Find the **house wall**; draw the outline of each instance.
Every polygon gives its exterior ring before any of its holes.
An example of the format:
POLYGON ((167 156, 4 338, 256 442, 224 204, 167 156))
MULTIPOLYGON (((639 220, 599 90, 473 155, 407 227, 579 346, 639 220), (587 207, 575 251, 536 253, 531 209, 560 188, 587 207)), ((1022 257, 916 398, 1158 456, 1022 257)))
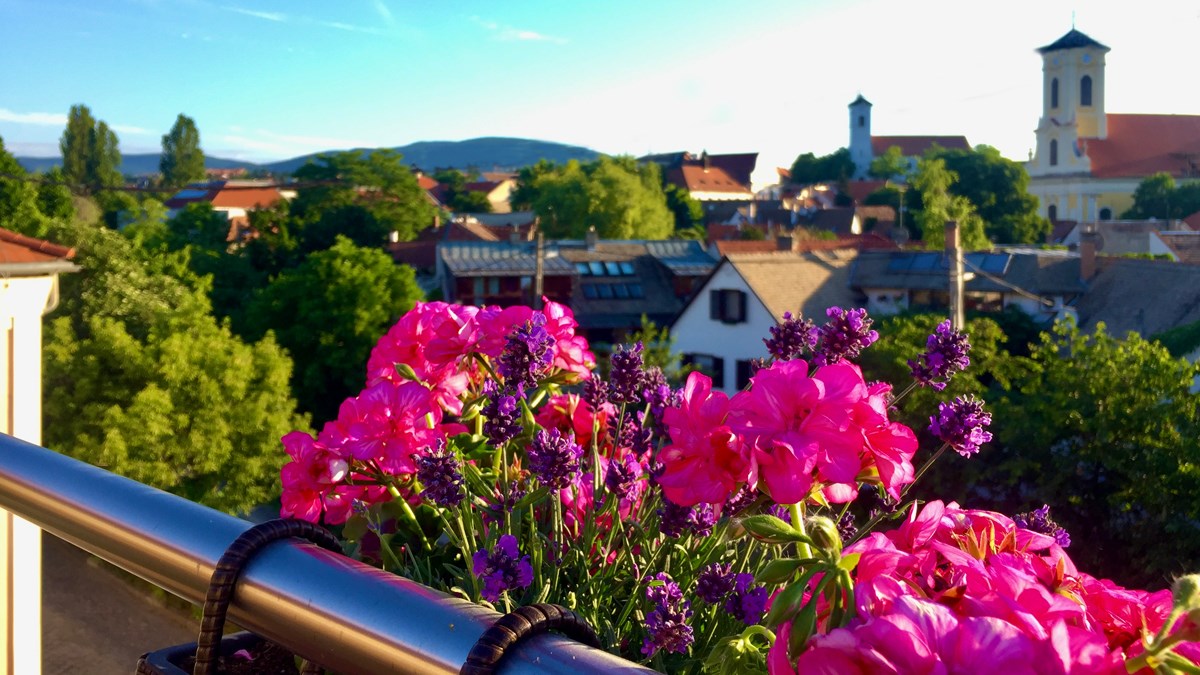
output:
POLYGON ((909 295, 907 290, 898 288, 890 289, 872 289, 863 291, 867 296, 866 308, 869 314, 884 316, 898 313, 908 308, 909 304, 909 295))
POLYGON ((1117 219, 1133 205, 1133 194, 1140 182, 1140 178, 1102 179, 1093 178, 1088 175, 1056 176, 1031 177, 1028 192, 1039 200, 1038 214, 1049 218, 1049 206, 1056 205, 1056 219, 1090 222, 1100 219, 1101 210, 1108 208, 1113 219, 1117 219))
POLYGON ((737 392, 737 362, 768 357, 763 339, 769 337, 769 328, 776 325, 775 319, 749 288, 744 280, 729 263, 725 261, 700 289, 695 299, 684 309, 670 329, 674 340, 673 351, 682 354, 706 354, 724 359, 723 385, 720 389, 731 394, 737 392), (735 289, 746 293, 745 321, 733 324, 729 324, 710 318, 710 290, 735 289))
MULTIPOLYGON (((42 393, 41 351, 42 337, 42 316, 57 299, 57 275, 0 279, 0 431, 34 444, 41 445, 42 393)), ((0 673, 41 673, 41 531, 31 523, 0 510, 0 662, 0 673)))

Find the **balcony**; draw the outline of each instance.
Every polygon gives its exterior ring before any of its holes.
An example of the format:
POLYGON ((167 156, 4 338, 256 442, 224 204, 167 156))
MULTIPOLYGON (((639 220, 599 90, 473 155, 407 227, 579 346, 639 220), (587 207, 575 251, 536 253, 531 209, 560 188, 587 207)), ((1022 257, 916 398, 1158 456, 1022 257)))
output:
MULTIPOLYGON (((457 673, 478 637, 499 617, 497 613, 297 540, 272 544, 246 567, 228 614, 230 620, 338 673, 457 673)), ((202 603, 214 566, 228 545, 252 524, 0 433, 0 508, 173 594, 195 604, 202 603)), ((654 671, 556 635, 544 634, 522 643, 502 661, 500 673, 649 673, 654 671)), ((13 617, 23 616, 20 604, 10 607, 13 617)), ((25 607, 29 615, 40 613, 40 608, 25 607)), ((169 645, 144 645, 148 651, 169 645)), ((12 555, 22 555, 18 545, 12 555)))

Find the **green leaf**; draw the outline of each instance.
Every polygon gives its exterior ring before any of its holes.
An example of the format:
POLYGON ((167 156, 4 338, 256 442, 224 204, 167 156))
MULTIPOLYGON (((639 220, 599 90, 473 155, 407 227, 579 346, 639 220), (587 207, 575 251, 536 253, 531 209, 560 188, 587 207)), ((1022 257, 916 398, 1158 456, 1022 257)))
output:
POLYGON ((781 584, 789 580, 804 563, 801 559, 790 558, 774 560, 768 563, 760 570, 756 576, 756 582, 767 584, 781 584))
POLYGON ((787 587, 776 596, 763 624, 769 628, 773 628, 791 619, 801 607, 806 590, 807 582, 797 582, 787 587))
POLYGON ((861 557, 861 553, 851 553, 841 557, 837 564, 837 567, 848 572, 852 572, 856 567, 861 557))
POLYGON ((740 523, 755 539, 771 544, 800 543, 812 544, 812 539, 798 532, 790 525, 784 521, 774 516, 762 514, 748 517, 741 519, 740 523))
POLYGON ((365 535, 369 528, 369 524, 367 518, 359 514, 353 514, 347 520, 342 530, 342 538, 352 541, 359 541, 365 535))

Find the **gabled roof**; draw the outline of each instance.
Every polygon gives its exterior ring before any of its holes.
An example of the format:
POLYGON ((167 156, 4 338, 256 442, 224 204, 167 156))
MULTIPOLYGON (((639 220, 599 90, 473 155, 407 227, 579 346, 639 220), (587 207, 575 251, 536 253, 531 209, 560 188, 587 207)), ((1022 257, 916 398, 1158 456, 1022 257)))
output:
POLYGON ((726 172, 733 180, 740 183, 749 189, 752 183, 751 177, 756 167, 758 153, 740 153, 736 154, 706 155, 711 166, 719 168, 726 172))
POLYGON ((1158 237, 1173 251, 1180 262, 1191 265, 1200 265, 1200 232, 1192 232, 1173 231, 1159 233, 1158 237))
POLYGON ((885 180, 855 180, 847 182, 844 186, 847 194, 856 204, 860 204, 871 194, 888 185, 890 183, 885 180))
POLYGON ((203 183, 196 183, 181 189, 164 203, 168 209, 181 209, 193 203, 209 202, 214 208, 225 208, 250 209, 269 207, 285 198, 277 186, 269 182, 252 181, 220 180, 203 183))
POLYGON ((873 106, 870 102, 864 98, 862 94, 860 93, 855 100, 850 103, 848 107, 853 107, 860 104, 864 104, 868 106, 873 106))
MULTIPOLYGON (((972 252, 964 255, 965 271, 978 273, 964 284, 967 292, 984 292, 1015 293, 1015 287, 1036 295, 1072 295, 1081 293, 1087 288, 1080 280, 1080 263, 1078 254, 1061 251, 1017 252, 998 250, 989 252, 972 252)), ((948 259, 945 251, 864 251, 859 258, 852 275, 851 286, 860 289, 886 288, 916 290, 946 290, 948 286, 948 259)))
POLYGON ((1110 51, 1108 47, 1072 27, 1072 29, 1057 40, 1050 44, 1036 49, 1040 53, 1045 54, 1049 52, 1088 47, 1099 48, 1105 51, 1110 51))
POLYGON ((702 165, 690 164, 685 164, 679 167, 667 170, 667 180, 671 182, 686 188, 690 193, 716 193, 727 194, 731 198, 751 199, 753 197, 748 185, 737 181, 723 169, 716 166, 711 166, 706 169, 702 165))
POLYGON ((1142 177, 1158 172, 1167 172, 1176 177, 1200 177, 1200 115, 1107 114, 1107 137, 1103 139, 1082 139, 1083 149, 1090 160, 1092 176, 1103 178, 1124 177, 1142 177))
POLYGON ((0 277, 42 276, 59 273, 76 271, 79 267, 69 262, 74 256, 76 250, 43 240, 29 237, 0 227, 0 277))
POLYGON ((754 293, 778 322, 783 320, 785 311, 811 318, 822 323, 826 308, 834 306, 848 307, 858 304, 859 298, 849 285, 851 266, 858 255, 855 251, 842 249, 798 254, 790 252, 781 252, 762 254, 733 254, 724 259, 734 267, 754 293))
POLYGON ((1200 266, 1188 265, 1165 261, 1122 258, 1104 260, 1099 271, 1089 284, 1090 288, 1077 304, 1080 326, 1086 329, 1093 329, 1097 322, 1104 322, 1110 335, 1122 336, 1130 330, 1148 337, 1181 325, 1200 321, 1200 266))
POLYGON ((750 240, 726 240, 713 242, 713 246, 719 256, 723 257, 754 253, 759 254, 779 252, 785 250, 794 254, 841 249, 850 250, 897 250, 898 246, 893 241, 873 233, 861 234, 832 240, 818 239, 796 239, 789 242, 785 239, 782 245, 778 239, 750 240), (780 249, 781 245, 791 246, 786 249, 780 249))
MULTIPOLYGON (((495 241, 444 241, 437 246, 438 255, 450 273, 458 277, 491 276, 531 276, 536 273, 536 251, 533 242, 514 245, 509 242, 495 241)), ((543 271, 546 276, 571 275, 576 273, 574 265, 557 255, 548 253, 543 260, 543 271)))
POLYGON ((643 314, 660 325, 671 319, 683 303, 676 294, 670 272, 665 266, 657 264, 648 241, 599 241, 592 250, 585 246, 561 246, 556 249, 561 258, 574 264, 579 274, 579 282, 574 285, 570 305, 579 323, 588 328, 627 328, 638 325, 643 314))
POLYGON ((945 149, 958 150, 970 150, 971 147, 964 136, 871 136, 872 153, 876 156, 883 155, 890 147, 895 146, 899 147, 902 155, 906 157, 920 157, 935 145, 945 149))

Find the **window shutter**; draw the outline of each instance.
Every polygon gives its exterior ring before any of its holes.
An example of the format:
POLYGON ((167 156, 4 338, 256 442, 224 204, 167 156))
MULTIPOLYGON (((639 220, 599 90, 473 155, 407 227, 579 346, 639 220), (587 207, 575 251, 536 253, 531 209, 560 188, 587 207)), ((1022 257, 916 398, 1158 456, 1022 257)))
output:
POLYGON ((712 359, 713 363, 713 369, 712 380, 714 388, 722 388, 725 386, 724 381, 724 359, 720 357, 715 357, 712 359))
POLYGON ((721 320, 723 315, 723 302, 722 304, 723 295, 721 291, 717 290, 710 290, 710 319, 715 320, 721 320))

